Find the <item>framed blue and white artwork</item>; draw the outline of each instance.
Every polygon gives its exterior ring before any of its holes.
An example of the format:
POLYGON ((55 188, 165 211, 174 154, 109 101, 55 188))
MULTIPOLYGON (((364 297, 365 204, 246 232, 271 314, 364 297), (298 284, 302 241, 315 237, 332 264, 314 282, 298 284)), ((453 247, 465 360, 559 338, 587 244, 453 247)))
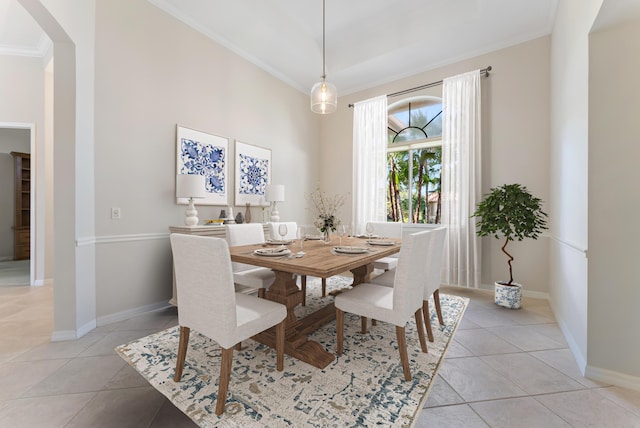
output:
MULTIPOLYGON (((228 205, 229 184, 228 175, 229 140, 225 138, 177 125, 176 133, 177 147, 177 174, 196 174, 205 176, 204 185, 207 197, 195 201, 199 205, 228 205)), ((177 198, 177 204, 188 204, 188 198, 177 198)))
POLYGON ((251 145, 235 140, 235 205, 240 206, 248 204, 259 205, 264 200, 265 190, 265 186, 270 183, 271 171, 271 150, 264 148, 251 145))

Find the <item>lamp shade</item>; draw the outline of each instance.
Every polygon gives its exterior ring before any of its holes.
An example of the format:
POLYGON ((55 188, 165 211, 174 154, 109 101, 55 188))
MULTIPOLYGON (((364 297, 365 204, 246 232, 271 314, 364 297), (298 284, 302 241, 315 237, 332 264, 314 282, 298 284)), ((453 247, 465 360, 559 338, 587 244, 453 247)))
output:
POLYGON ((265 186, 265 201, 270 202, 283 202, 285 199, 285 190, 284 185, 275 185, 271 184, 265 186))
POLYGON ((176 197, 181 198, 206 198, 205 181, 205 176, 194 174, 178 174, 176 178, 176 197))
POLYGON ((336 86, 331 83, 327 82, 323 79, 314 85, 311 91, 310 98, 310 106, 312 111, 319 114, 329 114, 335 112, 337 108, 337 98, 338 98, 336 86))

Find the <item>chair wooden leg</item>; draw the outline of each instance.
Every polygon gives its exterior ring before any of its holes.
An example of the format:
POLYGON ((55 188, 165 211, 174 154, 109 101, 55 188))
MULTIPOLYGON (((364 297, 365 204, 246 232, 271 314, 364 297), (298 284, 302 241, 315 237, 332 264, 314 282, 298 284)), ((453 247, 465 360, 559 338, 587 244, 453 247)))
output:
POLYGON ((435 304, 436 311, 440 325, 444 325, 443 318, 441 310, 439 295, 439 289, 436 289, 433 294, 434 300, 434 306, 435 304))
POLYGON ((366 334, 367 332, 367 317, 361 316, 361 332, 362 334, 366 334))
POLYGON ((373 319, 371 320, 372 326, 376 326, 377 324, 377 320, 375 319, 373 319))
POLYGON ((233 355, 233 347, 227 349, 223 348, 222 351, 222 361, 220 371, 218 395, 217 398, 215 411, 216 415, 221 415, 224 411, 231 371, 233 355))
POLYGON ((264 288, 259 288, 258 293, 258 297, 261 298, 265 298, 266 289, 264 288))
POLYGON ((322 278, 322 297, 326 297, 326 278, 322 278))
POLYGON ((404 375, 406 381, 411 381, 411 376, 409 366, 405 333, 405 327, 396 326, 396 332, 400 357, 403 369, 404 375))
POLYGON ((301 277, 301 281, 302 301, 302 306, 306 306, 306 289, 307 277, 306 275, 302 275, 301 277))
POLYGON ((427 300, 423 300, 423 309, 422 307, 424 318, 424 323, 426 327, 427 335, 430 342, 434 342, 434 338, 431 324, 430 319, 430 314, 428 302, 427 300))
POLYGON ((235 346, 236 351, 241 351, 242 349, 242 342, 238 342, 235 346))
POLYGON ((342 356, 343 350, 343 340, 344 318, 344 312, 336 307, 336 322, 337 344, 337 354, 342 356))
POLYGON ((424 329, 422 309, 419 308, 415 313, 416 326, 418 334, 422 352, 424 353, 428 352, 425 338, 424 329))
POLYGON ((190 332, 190 328, 186 327, 180 326, 180 332, 178 353, 176 367, 174 377, 174 382, 179 382, 181 378, 185 362, 189 339, 190 332))
POLYGON ((284 360, 285 338, 285 320, 276 325, 276 342, 277 364, 277 371, 283 371, 284 360))

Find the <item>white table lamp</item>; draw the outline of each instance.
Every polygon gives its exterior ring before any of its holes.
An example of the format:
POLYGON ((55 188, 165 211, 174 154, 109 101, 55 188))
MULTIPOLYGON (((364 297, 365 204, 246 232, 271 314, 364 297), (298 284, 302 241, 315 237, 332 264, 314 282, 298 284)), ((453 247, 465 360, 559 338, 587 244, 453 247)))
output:
POLYGON ((197 216, 197 211, 194 202, 194 198, 206 198, 205 181, 205 176, 194 174, 178 174, 176 181, 176 198, 189 198, 189 203, 185 213, 185 225, 189 226, 193 226, 197 225, 199 220, 197 216))
POLYGON ((282 202, 286 199, 284 198, 285 192, 284 185, 277 185, 271 184, 265 186, 265 201, 270 203, 273 202, 273 207, 271 213, 271 222, 277 222, 280 220, 279 213, 277 209, 277 202, 282 202))

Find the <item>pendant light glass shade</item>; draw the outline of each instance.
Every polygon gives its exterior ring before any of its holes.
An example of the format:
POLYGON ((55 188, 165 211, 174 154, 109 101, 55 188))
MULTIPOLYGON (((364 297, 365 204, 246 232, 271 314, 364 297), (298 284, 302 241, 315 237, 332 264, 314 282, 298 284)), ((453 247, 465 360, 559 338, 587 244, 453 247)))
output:
POLYGON ((336 86, 326 81, 325 48, 325 38, 326 34, 325 29, 325 0, 323 0, 323 36, 322 41, 323 67, 321 81, 315 84, 312 88, 310 95, 310 106, 312 111, 319 114, 329 114, 335 112, 337 108, 337 91, 336 86))
POLYGON ((310 98, 310 106, 312 111, 319 114, 329 114, 335 112, 337 108, 337 89, 332 83, 326 82, 324 78, 322 80, 314 85, 311 91, 310 98))

